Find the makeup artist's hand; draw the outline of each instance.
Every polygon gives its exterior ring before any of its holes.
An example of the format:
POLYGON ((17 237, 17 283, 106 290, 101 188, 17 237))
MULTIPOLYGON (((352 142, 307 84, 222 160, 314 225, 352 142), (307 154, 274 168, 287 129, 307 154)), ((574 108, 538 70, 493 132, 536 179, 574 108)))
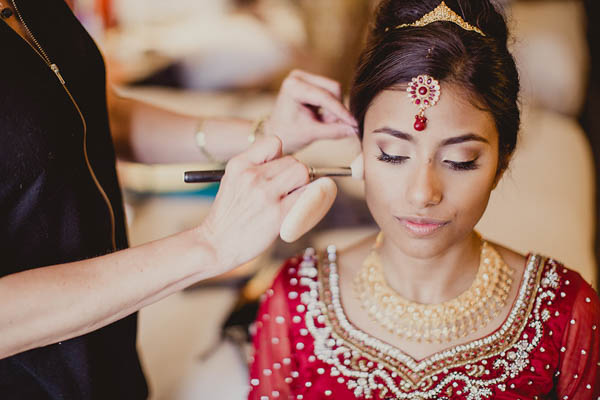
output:
POLYGON ((319 139, 337 139, 356 135, 357 123, 353 117, 343 104, 341 87, 339 83, 330 79, 299 70, 295 70, 288 75, 282 85, 274 108, 270 117, 265 123, 265 135, 278 135, 282 140, 284 153, 292 153, 319 139))
POLYGON ((224 272, 240 265, 256 257, 268 248, 278 236, 283 219, 303 189, 295 190, 309 183, 309 174, 306 166, 290 156, 281 158, 282 150, 281 140, 274 136, 260 139, 247 150, 229 161, 219 191, 208 215, 198 229, 202 237, 212 248, 219 268, 224 272))

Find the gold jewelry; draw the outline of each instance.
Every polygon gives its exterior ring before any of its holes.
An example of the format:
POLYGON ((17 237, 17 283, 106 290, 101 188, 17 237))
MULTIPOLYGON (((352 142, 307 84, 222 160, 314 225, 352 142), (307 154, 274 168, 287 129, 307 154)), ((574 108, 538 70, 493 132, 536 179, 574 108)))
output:
POLYGON ((478 28, 470 24, 446 5, 443 0, 435 9, 422 17, 422 18, 415 22, 410 24, 404 24, 398 25, 392 28, 388 27, 384 30, 387 32, 391 29, 400 29, 408 27, 423 27, 432 23, 435 22, 445 21, 455 23, 463 29, 469 31, 473 31, 485 37, 486 35, 478 28))
POLYGON ((206 135, 204 131, 203 132, 204 119, 201 119, 198 123, 195 132, 194 136, 195 142, 197 147, 207 160, 211 163, 218 163, 220 162, 213 157, 206 148, 206 135))
POLYGON ((253 144, 256 140, 258 138, 262 136, 264 136, 264 125, 268 118, 269 118, 267 115, 256 120, 253 125, 251 133, 248 137, 249 144, 253 144))
POLYGON ((496 316, 505 306, 511 286, 513 270, 505 263, 493 246, 486 241, 482 240, 480 263, 476 278, 469 289, 454 299, 440 304, 422 304, 410 301, 402 297, 390 287, 385 278, 382 264, 378 251, 383 239, 382 233, 380 233, 372 250, 365 260, 361 269, 354 279, 354 288, 361 305, 373 320, 397 336, 418 342, 422 341, 440 343, 450 342, 467 336, 485 325, 496 316))

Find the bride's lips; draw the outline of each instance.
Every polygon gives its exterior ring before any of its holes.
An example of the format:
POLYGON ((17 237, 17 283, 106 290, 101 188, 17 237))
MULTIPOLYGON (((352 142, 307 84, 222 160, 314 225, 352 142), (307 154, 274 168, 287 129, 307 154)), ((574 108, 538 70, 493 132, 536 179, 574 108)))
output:
POLYGON ((424 218, 416 217, 396 217, 399 221, 409 232, 415 236, 422 237, 430 235, 436 232, 444 226, 448 224, 451 221, 445 221, 441 220, 424 218))

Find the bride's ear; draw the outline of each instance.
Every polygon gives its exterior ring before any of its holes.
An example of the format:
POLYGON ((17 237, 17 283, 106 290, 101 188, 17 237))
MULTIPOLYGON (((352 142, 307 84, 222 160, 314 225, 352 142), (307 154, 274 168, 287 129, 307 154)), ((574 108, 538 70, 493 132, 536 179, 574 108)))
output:
POLYGON ((364 156, 362 151, 361 151, 351 164, 352 176, 355 179, 363 180, 364 178, 364 156))

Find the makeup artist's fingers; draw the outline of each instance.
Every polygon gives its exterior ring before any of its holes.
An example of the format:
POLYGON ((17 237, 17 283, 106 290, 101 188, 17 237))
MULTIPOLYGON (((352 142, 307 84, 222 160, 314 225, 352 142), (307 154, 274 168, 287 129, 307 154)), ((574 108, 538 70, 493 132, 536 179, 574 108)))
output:
POLYGON ((341 88, 339 84, 331 79, 319 76, 302 71, 293 71, 283 82, 274 107, 270 116, 264 123, 264 129, 266 136, 276 135, 282 138, 284 153, 292 153, 301 149, 315 140, 336 138, 354 135, 357 123, 351 114, 341 102, 341 88), (323 131, 315 130, 315 126, 332 123, 347 124, 350 129, 332 132, 328 130, 323 131))
POLYGON ((324 109, 320 110, 321 121, 324 123, 336 123, 341 121, 333 114, 324 109))
POLYGON ((358 138, 355 128, 349 126, 344 123, 337 122, 333 123, 322 123, 316 124, 313 128, 313 136, 324 139, 338 139, 350 137, 354 137, 358 138))
POLYGON ((292 156, 284 156, 284 157, 273 160, 261 165, 256 167, 259 172, 265 179, 270 180, 281 174, 283 172, 299 164, 303 166, 297 159, 292 156))
MULTIPOLYGON (((291 157, 288 157, 294 161, 286 165, 283 163, 277 167, 278 171, 270 180, 269 184, 271 193, 279 199, 285 196, 289 193, 309 183, 310 180, 308 167, 291 157)), ((266 168, 270 164, 282 161, 280 160, 276 160, 263 166, 262 168, 266 168)))
MULTIPOLYGON (((308 206, 313 203, 319 203, 319 200, 327 200, 326 203, 330 203, 327 207, 327 211, 330 207, 332 202, 328 201, 332 198, 335 199, 337 192, 337 186, 331 177, 322 177, 306 185, 300 187, 296 190, 286 195, 281 201, 281 206, 285 216, 300 197, 303 197, 303 202, 306 201, 306 205, 297 205, 300 207, 308 206), (302 196, 307 189, 310 193, 302 196)), ((310 213, 307 209, 306 214, 310 213)))
POLYGON ((357 126, 357 123, 352 115, 344 106, 339 99, 327 90, 317 86, 312 85, 300 79, 289 80, 288 85, 295 101, 299 103, 316 107, 320 107, 333 114, 342 121, 352 126, 357 126))
POLYGON ((243 154, 234 163, 233 168, 228 168, 221 182, 220 188, 208 214, 199 229, 202 235, 207 238, 208 244, 214 251, 218 264, 219 271, 222 272, 246 262, 262 253, 275 239, 280 232, 281 223, 284 217, 281 204, 288 193, 309 183, 307 167, 292 157, 279 158, 257 165, 256 163, 267 159, 269 154, 274 154, 273 146, 264 141, 243 154))
POLYGON ((258 140, 244 152, 232 158, 228 163, 226 169, 226 176, 228 172, 233 173, 237 173, 251 166, 259 165, 274 159, 280 157, 282 153, 282 143, 278 136, 268 136, 258 140))
POLYGON ((292 208, 297 202, 305 191, 306 191, 310 184, 305 185, 293 191, 288 193, 281 199, 280 203, 283 219, 284 221, 287 216, 292 208))
POLYGON ((320 178, 297 191, 284 198, 281 204, 285 215, 280 228, 280 237, 287 242, 292 242, 296 240, 315 226, 327 213, 333 204, 337 193, 337 188, 333 180, 329 178, 320 178))
POLYGON ((340 101, 342 97, 342 91, 341 84, 336 81, 323 76, 317 75, 301 70, 293 70, 289 75, 290 78, 297 78, 305 81, 310 84, 320 87, 328 91, 340 101))

